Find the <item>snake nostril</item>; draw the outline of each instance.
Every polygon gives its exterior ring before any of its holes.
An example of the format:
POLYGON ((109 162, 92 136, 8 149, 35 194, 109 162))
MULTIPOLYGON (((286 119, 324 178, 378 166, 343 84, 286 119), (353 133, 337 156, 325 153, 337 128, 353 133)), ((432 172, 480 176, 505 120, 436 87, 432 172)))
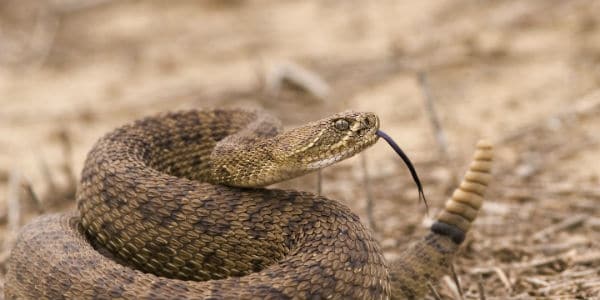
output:
POLYGON ((372 128, 377 126, 377 118, 373 115, 368 115, 364 118, 363 123, 365 128, 372 128))

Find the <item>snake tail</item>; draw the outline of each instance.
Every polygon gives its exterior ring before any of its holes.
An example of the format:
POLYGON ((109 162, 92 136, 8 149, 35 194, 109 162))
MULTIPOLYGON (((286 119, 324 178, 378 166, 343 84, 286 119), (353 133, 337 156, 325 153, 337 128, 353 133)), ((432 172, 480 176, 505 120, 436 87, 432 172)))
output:
POLYGON ((431 227, 431 231, 425 238, 413 245, 403 252, 399 258, 391 263, 390 274, 392 281, 392 299, 420 299, 427 293, 430 284, 435 284, 439 278, 450 270, 452 260, 476 216, 482 204, 485 191, 491 179, 491 172, 493 153, 493 146, 487 141, 483 140, 478 142, 476 151, 471 164, 460 185, 446 202, 445 207, 431 227))

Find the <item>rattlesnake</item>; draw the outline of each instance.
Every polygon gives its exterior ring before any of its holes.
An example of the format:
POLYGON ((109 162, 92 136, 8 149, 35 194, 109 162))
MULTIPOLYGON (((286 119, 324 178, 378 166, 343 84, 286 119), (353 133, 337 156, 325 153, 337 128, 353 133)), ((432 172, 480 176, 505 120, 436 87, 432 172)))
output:
POLYGON ((354 155, 378 140, 379 119, 372 113, 342 113, 281 133, 279 121, 260 111, 241 109, 216 109, 170 113, 143 119, 119 128, 100 139, 89 153, 82 173, 77 195, 78 212, 43 216, 23 228, 9 260, 5 289, 6 298, 49 299, 228 299, 232 298, 255 299, 351 299, 419 298, 428 290, 427 282, 433 282, 447 271, 448 266, 481 204, 482 196, 489 179, 491 146, 481 141, 473 162, 463 181, 426 237, 403 253, 399 260, 387 263, 378 244, 370 232, 344 204, 310 193, 291 190, 265 189, 260 187, 318 169, 354 155))

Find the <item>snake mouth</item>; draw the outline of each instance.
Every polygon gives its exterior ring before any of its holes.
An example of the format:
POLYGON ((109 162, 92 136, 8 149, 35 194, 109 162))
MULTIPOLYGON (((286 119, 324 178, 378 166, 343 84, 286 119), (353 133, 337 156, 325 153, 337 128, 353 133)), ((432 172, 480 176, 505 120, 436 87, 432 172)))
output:
POLYGON ((376 143, 379 137, 376 133, 378 129, 375 128, 370 130, 369 134, 365 135, 361 141, 352 147, 343 150, 332 155, 320 158, 314 161, 307 164, 307 170, 315 170, 323 168, 331 165, 335 163, 351 157, 367 148, 372 145, 376 143))

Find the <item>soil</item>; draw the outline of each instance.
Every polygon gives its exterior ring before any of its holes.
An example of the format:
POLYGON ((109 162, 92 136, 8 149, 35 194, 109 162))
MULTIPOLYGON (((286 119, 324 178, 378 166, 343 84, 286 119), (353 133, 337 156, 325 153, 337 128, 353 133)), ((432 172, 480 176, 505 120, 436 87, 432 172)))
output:
MULTIPOLYGON (((583 0, 481 1, 469 0, 435 1, 166 1, 55 0, 51 1, 9 0, 0 2, 0 299, 6 260, 18 229, 35 215, 73 209, 76 181, 87 152, 101 135, 120 125, 143 116, 170 110, 218 107, 260 107, 279 117, 288 128, 344 110, 373 111, 379 115, 383 130, 393 137, 412 159, 423 182, 430 209, 427 214, 408 171, 396 154, 382 141, 360 155, 323 170, 321 192, 350 206, 374 231, 389 259, 427 232, 427 228, 465 170, 477 140, 485 137, 496 145, 494 180, 485 203, 454 265, 457 280, 451 274, 440 281, 430 299, 600 299, 600 146, 600 2, 583 0)), ((316 173, 278 185, 289 188, 318 191, 316 173)))

